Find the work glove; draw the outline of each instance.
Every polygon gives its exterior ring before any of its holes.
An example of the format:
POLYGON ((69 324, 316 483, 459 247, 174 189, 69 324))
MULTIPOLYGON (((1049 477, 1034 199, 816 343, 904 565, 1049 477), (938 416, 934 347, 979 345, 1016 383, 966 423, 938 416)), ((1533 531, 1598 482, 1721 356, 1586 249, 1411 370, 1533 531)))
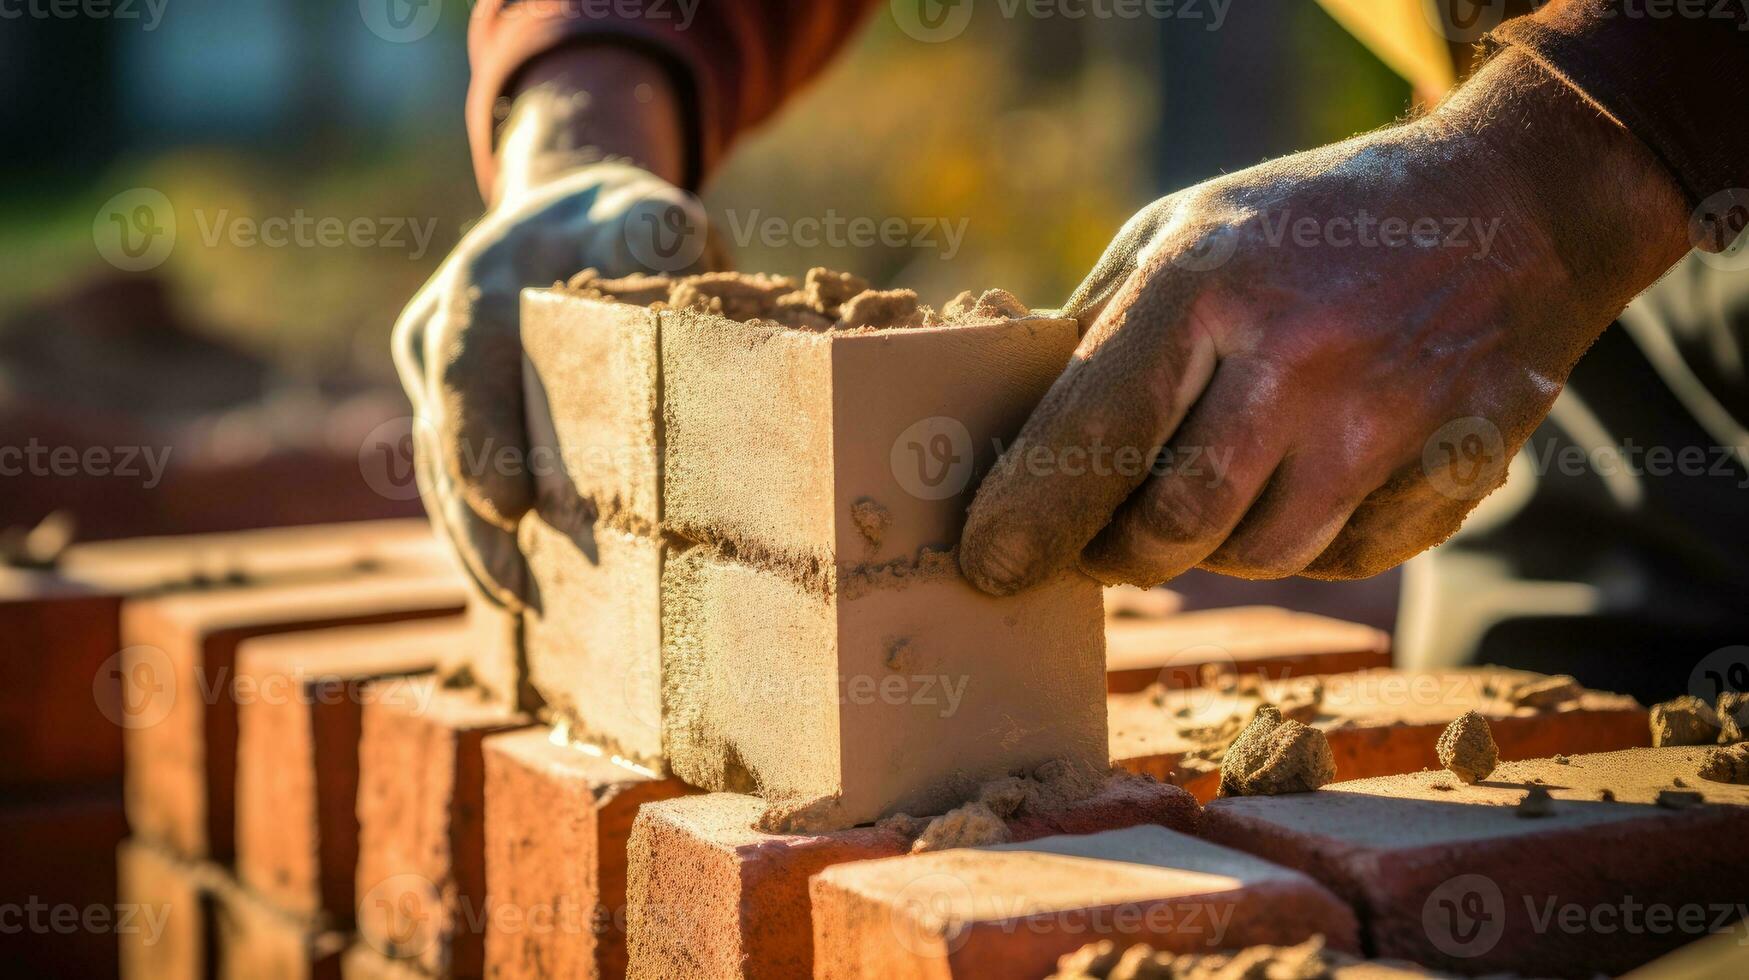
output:
POLYGON ((1106 584, 1155 585, 1194 567, 1250 578, 1357 578, 1383 571, 1449 536, 1481 498, 1504 481, 1507 463, 1548 411, 1578 357, 1627 302, 1686 252, 1686 208, 1670 177, 1639 143, 1525 58, 1502 56, 1440 110, 1418 121, 1215 179, 1153 203, 1131 219, 1066 305, 1085 333, 1073 359, 977 491, 961 540, 960 565, 973 584, 998 595, 1021 591, 1073 563, 1106 584))
POLYGON ((718 251, 704 246, 705 215, 696 198, 638 167, 622 162, 600 162, 581 167, 505 199, 469 231, 403 311, 393 330, 393 351, 398 372, 412 404, 416 479, 432 522, 451 543, 466 571, 487 598, 511 609, 521 609, 527 594, 528 571, 516 538, 517 522, 533 506, 535 491, 527 463, 518 295, 524 287, 549 286, 591 266, 612 277, 639 272, 687 273, 720 262, 718 251))

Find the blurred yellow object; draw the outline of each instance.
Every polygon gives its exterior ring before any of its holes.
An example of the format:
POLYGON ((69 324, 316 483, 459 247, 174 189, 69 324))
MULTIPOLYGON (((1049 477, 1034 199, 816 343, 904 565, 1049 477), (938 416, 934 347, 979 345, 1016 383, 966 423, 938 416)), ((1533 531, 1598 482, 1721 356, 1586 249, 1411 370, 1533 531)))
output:
POLYGON ((1458 81, 1458 72, 1451 46, 1438 28, 1429 8, 1430 0, 1318 0, 1328 13, 1394 71, 1410 82, 1417 94, 1428 103, 1435 102, 1458 81))
POLYGON ((1745 945, 1744 930, 1749 929, 1749 919, 1744 919, 1732 928, 1689 944, 1624 975, 1623 980, 1736 980, 1749 975, 1749 946, 1745 945))

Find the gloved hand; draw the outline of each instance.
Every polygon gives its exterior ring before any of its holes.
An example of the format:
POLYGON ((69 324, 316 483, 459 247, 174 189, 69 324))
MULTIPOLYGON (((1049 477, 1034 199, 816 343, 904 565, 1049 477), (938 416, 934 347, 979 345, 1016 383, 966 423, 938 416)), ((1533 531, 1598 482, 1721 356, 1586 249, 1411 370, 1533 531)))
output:
POLYGON ((1686 209, 1672 179, 1640 144, 1528 59, 1508 52, 1428 118, 1210 181, 1154 203, 1129 222, 1067 305, 1085 333, 1074 358, 978 491, 961 539, 960 564, 971 582, 994 594, 1018 592, 1073 562, 1102 582, 1152 586, 1197 566, 1242 577, 1356 578, 1381 572, 1449 536, 1479 499, 1505 479, 1506 462, 1546 414, 1580 354, 1622 308, 1687 250, 1686 209))
POLYGON ((528 572, 516 540, 516 524, 534 503, 534 487, 527 465, 518 295, 524 287, 550 285, 590 266, 614 277, 641 271, 690 272, 712 263, 712 254, 696 236, 706 223, 697 199, 650 173, 624 162, 601 162, 583 166, 508 196, 471 229, 402 313, 394 329, 393 346, 398 373, 413 405, 416 476, 432 522, 449 538, 468 573, 491 600, 514 609, 523 604, 528 572))

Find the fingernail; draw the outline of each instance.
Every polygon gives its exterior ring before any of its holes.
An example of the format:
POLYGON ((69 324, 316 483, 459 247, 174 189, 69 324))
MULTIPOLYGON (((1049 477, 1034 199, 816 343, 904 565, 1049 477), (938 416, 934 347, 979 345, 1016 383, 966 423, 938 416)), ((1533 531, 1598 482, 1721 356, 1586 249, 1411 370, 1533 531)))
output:
POLYGON ((994 595, 1009 595, 1027 586, 1036 565, 1036 550, 1030 536, 1022 529, 1010 529, 977 539, 978 543, 962 551, 962 571, 977 588, 994 595))

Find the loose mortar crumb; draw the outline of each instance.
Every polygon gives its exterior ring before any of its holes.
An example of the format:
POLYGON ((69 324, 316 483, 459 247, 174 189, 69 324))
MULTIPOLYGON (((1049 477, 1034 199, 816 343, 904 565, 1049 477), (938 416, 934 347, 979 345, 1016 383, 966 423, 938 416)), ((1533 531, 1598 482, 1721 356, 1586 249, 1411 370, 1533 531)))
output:
POLYGON ((1464 782, 1472 784, 1491 775, 1499 761, 1498 748, 1492 736, 1488 720, 1471 709, 1453 721, 1442 734, 1437 744, 1436 751, 1440 764, 1464 782))

